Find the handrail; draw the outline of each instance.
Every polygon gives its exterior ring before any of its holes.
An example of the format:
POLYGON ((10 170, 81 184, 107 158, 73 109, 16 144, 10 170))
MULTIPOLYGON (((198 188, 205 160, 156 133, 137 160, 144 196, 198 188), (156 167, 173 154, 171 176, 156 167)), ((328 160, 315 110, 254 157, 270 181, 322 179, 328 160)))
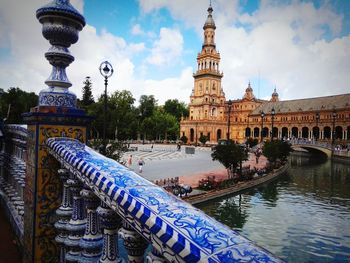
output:
POLYGON ((103 156, 76 140, 67 138, 49 138, 46 142, 50 153, 67 169, 94 191, 94 193, 151 244, 161 254, 171 262, 227 262, 231 261, 248 262, 283 262, 269 252, 243 237, 228 227, 218 222, 184 201, 174 196, 115 161, 103 156))
POLYGON ((293 139, 289 141, 292 145, 311 145, 324 148, 331 150, 332 150, 332 145, 328 143, 324 142, 321 142, 313 140, 297 139, 293 139))

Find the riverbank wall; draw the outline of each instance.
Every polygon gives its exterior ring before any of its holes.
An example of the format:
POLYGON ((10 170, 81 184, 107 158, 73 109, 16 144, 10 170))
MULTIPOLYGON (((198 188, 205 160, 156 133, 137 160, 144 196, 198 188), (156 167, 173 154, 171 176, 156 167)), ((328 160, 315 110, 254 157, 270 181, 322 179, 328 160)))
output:
POLYGON ((286 164, 278 169, 274 169, 273 171, 266 175, 252 180, 243 182, 239 182, 235 185, 228 188, 217 190, 212 190, 198 195, 190 196, 183 199, 186 201, 194 205, 206 202, 214 199, 233 194, 237 194, 248 189, 267 183, 274 180, 284 173, 285 173, 289 166, 288 161, 286 164))

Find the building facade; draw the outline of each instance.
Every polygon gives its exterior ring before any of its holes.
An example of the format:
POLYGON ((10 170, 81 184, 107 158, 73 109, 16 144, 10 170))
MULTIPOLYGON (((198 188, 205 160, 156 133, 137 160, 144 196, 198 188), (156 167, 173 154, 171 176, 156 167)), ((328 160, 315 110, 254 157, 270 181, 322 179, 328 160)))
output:
POLYGON ((275 88, 270 100, 261 100, 254 96, 253 89, 249 83, 241 100, 226 100, 225 94, 222 88, 221 81, 223 74, 219 69, 220 61, 220 54, 216 51, 215 36, 215 23, 212 15, 213 9, 209 5, 208 15, 203 27, 203 42, 201 51, 197 57, 197 71, 193 74, 194 80, 194 86, 190 95, 189 112, 189 117, 181 119, 180 128, 180 136, 186 136, 190 144, 197 144, 202 134, 208 137, 208 143, 215 144, 218 140, 229 138, 238 142, 243 142, 249 138, 256 138, 262 140, 269 138, 304 138, 310 140, 321 140, 344 145, 350 141, 350 93, 323 97, 281 101, 275 88))

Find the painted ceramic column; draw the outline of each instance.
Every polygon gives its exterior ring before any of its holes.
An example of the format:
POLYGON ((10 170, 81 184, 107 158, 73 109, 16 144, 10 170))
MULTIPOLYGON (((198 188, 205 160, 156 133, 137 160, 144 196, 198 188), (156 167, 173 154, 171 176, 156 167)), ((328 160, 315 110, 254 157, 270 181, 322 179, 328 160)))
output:
POLYGON ((79 193, 83 196, 87 212, 87 222, 84 236, 80 241, 80 246, 83 250, 82 254, 78 261, 82 263, 94 262, 98 262, 101 255, 102 245, 102 235, 100 229, 100 225, 99 220, 96 209, 101 202, 99 198, 90 190, 84 189, 79 193))
POLYGON ((55 262, 59 257, 60 250, 55 241, 56 234, 54 224, 56 220, 56 210, 60 207, 63 189, 57 172, 60 167, 59 163, 49 154, 45 144, 48 137, 70 137, 85 143, 87 138, 87 127, 91 120, 84 111, 76 108, 76 96, 68 90, 71 85, 66 74, 66 68, 74 59, 67 48, 78 41, 78 34, 85 25, 85 18, 70 4, 69 0, 54 0, 37 10, 36 17, 42 25, 42 35, 50 42, 51 46, 45 55, 52 67, 52 73, 45 82, 48 87, 39 93, 39 104, 24 115, 24 122, 28 124, 27 157, 24 196, 24 262, 55 262))
POLYGON ((73 197, 73 211, 72 216, 66 227, 69 236, 65 239, 64 243, 67 248, 66 258, 66 262, 78 262, 78 260, 81 255, 80 239, 83 237, 85 231, 86 225, 86 214, 84 206, 84 201, 80 193, 82 185, 75 176, 73 179, 68 179, 67 182, 69 185, 71 193, 73 197))
POLYGON ((121 220, 119 216, 103 202, 101 202, 101 206, 97 207, 97 212, 99 216, 101 227, 103 230, 103 242, 102 255, 99 262, 110 263, 120 263, 125 262, 119 257, 118 244, 118 230, 121 224, 121 220))
POLYGON ((69 189, 69 185, 67 182, 68 176, 69 178, 69 173, 67 169, 59 169, 58 172, 62 181, 63 185, 63 193, 61 206, 56 210, 56 214, 59 219, 54 225, 57 230, 58 234, 55 239, 60 248, 60 258, 59 262, 64 263, 65 261, 66 250, 64 242, 67 237, 68 232, 66 227, 72 215, 73 210, 72 206, 72 202, 71 193, 69 189))
POLYGON ((119 236, 123 239, 124 246, 128 253, 128 261, 131 262, 136 263, 140 263, 144 262, 144 257, 145 249, 147 248, 148 244, 143 238, 143 237, 138 234, 126 221, 123 221, 123 226, 120 230, 119 232, 119 236))

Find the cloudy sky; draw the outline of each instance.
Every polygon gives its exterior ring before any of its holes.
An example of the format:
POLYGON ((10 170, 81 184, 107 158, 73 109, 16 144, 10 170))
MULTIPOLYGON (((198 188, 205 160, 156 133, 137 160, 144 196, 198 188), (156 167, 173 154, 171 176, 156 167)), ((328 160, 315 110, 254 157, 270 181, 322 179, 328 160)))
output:
MULTIPOLYGON (((213 14, 216 25, 216 43, 221 55, 221 69, 224 73, 223 86, 227 99, 241 98, 249 80, 251 82, 255 95, 260 98, 269 98, 275 86, 281 99, 293 99, 346 93, 350 93, 350 1, 346 0, 323 1, 269 0, 212 0, 213 14)), ((178 99, 187 103, 193 86, 192 74, 196 68, 196 55, 200 51, 203 38, 202 27, 206 19, 209 0, 72 0, 71 3, 85 16, 87 24, 81 33, 79 41, 69 49, 76 59, 67 69, 67 74, 73 85, 70 89, 80 97, 84 79, 88 75, 92 79, 95 98, 103 92, 103 79, 98 70, 100 63, 107 59, 114 67, 115 73, 110 79, 108 90, 111 92, 124 89, 130 90, 138 101, 141 94, 154 95, 160 104, 169 99, 178 99)), ((49 76, 51 69, 44 56, 50 45, 41 35, 41 26, 35 17, 35 10, 48 2, 44 0, 0 0, 0 87, 6 90, 11 86, 38 93, 47 86, 43 83, 49 76)))

